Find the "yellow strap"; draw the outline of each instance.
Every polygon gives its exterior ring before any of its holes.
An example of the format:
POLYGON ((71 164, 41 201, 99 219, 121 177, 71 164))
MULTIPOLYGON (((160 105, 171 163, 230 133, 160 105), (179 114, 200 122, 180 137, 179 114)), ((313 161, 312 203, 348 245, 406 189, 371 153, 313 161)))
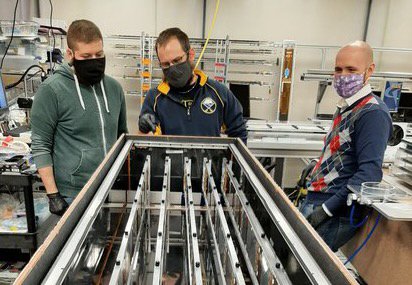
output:
POLYGON ((305 197, 306 196, 308 191, 306 190, 308 189, 306 189, 302 187, 302 188, 299 189, 298 195, 295 200, 294 203, 295 206, 298 206, 299 199, 302 197, 305 197))
POLYGON ((213 31, 217 15, 218 9, 219 11, 220 0, 217 0, 214 14, 211 26, 209 30, 207 38, 204 46, 199 57, 195 66, 195 70, 197 68, 202 58, 209 41, 211 34, 212 30, 213 31))

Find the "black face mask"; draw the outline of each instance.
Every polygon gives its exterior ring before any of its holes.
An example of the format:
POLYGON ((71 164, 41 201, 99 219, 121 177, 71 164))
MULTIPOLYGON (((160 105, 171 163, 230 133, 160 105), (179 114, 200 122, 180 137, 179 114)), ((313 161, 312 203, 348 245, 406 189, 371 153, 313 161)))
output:
POLYGON ((76 74, 80 82, 83 84, 93 85, 101 81, 104 75, 106 61, 105 56, 101 58, 97 58, 82 60, 73 59, 73 64, 76 74))
POLYGON ((166 69, 163 69, 163 72, 167 81, 171 87, 178 88, 178 89, 184 87, 189 84, 193 74, 192 68, 190 64, 189 60, 186 61, 178 64, 175 64, 166 69))

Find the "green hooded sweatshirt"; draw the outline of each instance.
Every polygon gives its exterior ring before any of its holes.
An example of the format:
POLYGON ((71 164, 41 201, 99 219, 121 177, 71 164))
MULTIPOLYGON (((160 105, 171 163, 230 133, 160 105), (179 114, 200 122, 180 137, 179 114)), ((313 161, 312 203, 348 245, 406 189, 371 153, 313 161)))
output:
POLYGON ((57 188, 61 194, 70 197, 75 197, 85 184, 120 135, 127 132, 125 99, 123 91, 119 83, 105 74, 103 81, 92 86, 80 84, 74 75, 73 70, 68 64, 64 64, 49 78, 43 82, 35 96, 32 108, 31 118, 33 159, 38 169, 52 165, 57 188))

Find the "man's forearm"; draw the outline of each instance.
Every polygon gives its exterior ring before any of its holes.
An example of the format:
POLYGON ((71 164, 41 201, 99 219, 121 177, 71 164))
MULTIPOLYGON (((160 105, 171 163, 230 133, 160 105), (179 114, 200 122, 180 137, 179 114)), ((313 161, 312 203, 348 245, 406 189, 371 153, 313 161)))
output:
POLYGON ((38 171, 41 177, 43 183, 46 189, 47 194, 50 194, 58 192, 54 177, 53 168, 52 166, 48 166, 43 168, 38 169, 38 171))

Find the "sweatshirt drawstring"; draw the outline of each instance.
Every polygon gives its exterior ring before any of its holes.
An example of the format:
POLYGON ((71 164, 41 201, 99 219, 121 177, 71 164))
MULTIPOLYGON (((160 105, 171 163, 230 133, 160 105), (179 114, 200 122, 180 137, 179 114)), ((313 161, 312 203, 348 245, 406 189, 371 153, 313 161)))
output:
POLYGON ((77 92, 81 105, 83 109, 84 110, 85 110, 85 106, 82 95, 81 93, 79 84, 77 76, 74 74, 73 73, 75 82, 77 92))
MULTIPOLYGON (((81 105, 83 109, 84 110, 85 110, 85 106, 82 95, 80 90, 80 86, 76 74, 73 74, 74 76, 75 83, 77 92, 81 105)), ((105 90, 103 83, 101 80, 100 85, 102 92, 105 105, 106 112, 109 113, 111 112, 109 110, 107 98, 105 90)))
POLYGON ((103 83, 103 81, 101 81, 100 84, 104 100, 105 104, 106 112, 109 113, 110 113, 108 106, 107 98, 103 83))

